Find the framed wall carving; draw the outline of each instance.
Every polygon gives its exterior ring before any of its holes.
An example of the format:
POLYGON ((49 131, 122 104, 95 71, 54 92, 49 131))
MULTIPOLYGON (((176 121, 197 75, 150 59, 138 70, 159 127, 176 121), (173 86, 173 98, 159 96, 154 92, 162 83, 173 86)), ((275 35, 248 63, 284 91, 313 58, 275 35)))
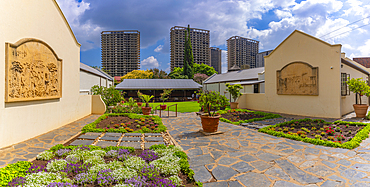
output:
POLYGON ((318 76, 318 67, 313 67, 307 63, 303 62, 294 62, 287 65, 280 70, 277 70, 277 94, 288 95, 319 95, 318 82, 319 81, 318 76))
POLYGON ((51 47, 44 42, 36 39, 23 39, 14 44, 6 43, 5 76, 5 102, 13 102, 24 101, 39 100, 61 98, 62 96, 62 60, 58 58, 56 54, 51 47))

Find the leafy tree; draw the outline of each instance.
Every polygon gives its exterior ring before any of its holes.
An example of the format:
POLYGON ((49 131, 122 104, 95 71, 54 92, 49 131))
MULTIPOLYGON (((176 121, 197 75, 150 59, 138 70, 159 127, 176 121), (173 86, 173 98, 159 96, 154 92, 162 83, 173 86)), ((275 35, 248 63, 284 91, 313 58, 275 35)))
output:
POLYGON ((233 99, 234 99, 234 103, 238 97, 242 95, 243 94, 239 91, 244 88, 239 84, 231 85, 228 83, 226 83, 225 86, 227 87, 226 91, 227 91, 231 94, 233 99))
POLYGON ((216 73, 217 74, 218 72, 212 67, 206 64, 194 64, 193 67, 195 75, 196 73, 205 74, 208 76, 210 76, 216 73))
POLYGON ((149 70, 133 70, 133 71, 128 73, 120 78, 122 79, 120 80, 125 79, 151 79, 153 76, 153 72, 152 72, 149 70))
POLYGON ((152 79, 170 79, 170 78, 166 72, 162 70, 159 70, 158 68, 155 68, 148 70, 153 73, 152 79))
POLYGON ((193 80, 198 83, 201 84, 202 84, 202 82, 208 78, 208 77, 210 77, 205 74, 195 73, 197 74, 194 74, 193 80))
MULTIPOLYGON (((358 97, 360 102, 359 103, 360 104, 362 104, 361 97, 361 96, 364 96, 364 95, 368 97, 370 96, 370 88, 365 81, 360 78, 355 79, 354 77, 346 82, 348 84, 349 90, 357 94, 355 95, 359 95, 360 97, 358 97)), ((356 104, 357 102, 358 104, 357 100, 357 96, 356 98, 356 104)))
POLYGON ((113 86, 109 88, 107 88, 103 86, 94 85, 91 89, 91 93, 94 95, 101 95, 103 101, 106 105, 106 107, 111 106, 115 106, 115 105, 123 100, 123 97, 125 93, 115 89, 115 87, 113 86))
POLYGON ((183 75, 187 75, 188 78, 192 78, 193 76, 193 67, 194 61, 192 48, 191 44, 190 33, 190 27, 188 24, 188 27, 186 31, 185 32, 185 45, 184 58, 183 75))
POLYGON ((171 72, 169 75, 170 78, 173 79, 188 79, 188 76, 186 75, 180 74, 182 73, 174 72, 176 73, 171 72))

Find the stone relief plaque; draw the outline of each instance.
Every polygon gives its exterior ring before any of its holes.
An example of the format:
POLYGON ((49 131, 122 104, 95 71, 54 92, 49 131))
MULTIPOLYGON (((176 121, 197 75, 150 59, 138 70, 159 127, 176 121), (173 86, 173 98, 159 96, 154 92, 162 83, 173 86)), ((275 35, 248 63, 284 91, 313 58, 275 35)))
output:
POLYGON ((58 58, 54 51, 44 42, 36 39, 24 39, 14 44, 6 43, 6 48, 5 77, 6 81, 5 96, 5 102, 29 101, 34 100, 39 100, 61 98, 62 94, 62 60, 58 58))
POLYGON ((287 65, 280 70, 277 70, 277 94, 294 95, 318 95, 318 67, 313 67, 307 63, 301 62, 294 62, 287 65))

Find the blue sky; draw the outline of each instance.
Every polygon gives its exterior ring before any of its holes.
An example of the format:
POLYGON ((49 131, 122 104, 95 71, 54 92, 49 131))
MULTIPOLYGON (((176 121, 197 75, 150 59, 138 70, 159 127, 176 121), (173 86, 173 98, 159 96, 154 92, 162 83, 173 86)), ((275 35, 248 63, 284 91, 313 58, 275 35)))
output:
POLYGON ((110 30, 139 30, 141 34, 141 69, 158 68, 169 72, 170 54, 170 47, 169 40, 170 28, 174 26, 190 26, 196 28, 211 30, 211 46, 222 48, 222 59, 223 73, 227 70, 227 53, 226 40, 235 35, 249 38, 260 41, 260 51, 273 49, 278 45, 292 32, 296 29, 317 37, 331 44, 342 44, 342 50, 349 58, 370 56, 370 24, 370 0, 305 0, 251 0, 239 1, 231 0, 225 1, 219 0, 109 0, 57 0, 81 46, 81 62, 93 66, 101 66, 100 41, 100 32, 110 30), (360 20, 354 24, 347 24, 360 20), (356 29, 363 25, 367 26, 356 29))

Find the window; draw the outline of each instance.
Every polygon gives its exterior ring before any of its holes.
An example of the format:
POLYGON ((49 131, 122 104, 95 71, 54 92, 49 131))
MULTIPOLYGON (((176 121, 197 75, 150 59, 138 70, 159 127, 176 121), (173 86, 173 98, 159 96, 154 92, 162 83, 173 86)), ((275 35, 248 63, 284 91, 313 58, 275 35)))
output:
POLYGON ((350 95, 350 92, 347 85, 346 81, 350 79, 350 75, 345 73, 341 73, 341 95, 343 96, 350 95))

